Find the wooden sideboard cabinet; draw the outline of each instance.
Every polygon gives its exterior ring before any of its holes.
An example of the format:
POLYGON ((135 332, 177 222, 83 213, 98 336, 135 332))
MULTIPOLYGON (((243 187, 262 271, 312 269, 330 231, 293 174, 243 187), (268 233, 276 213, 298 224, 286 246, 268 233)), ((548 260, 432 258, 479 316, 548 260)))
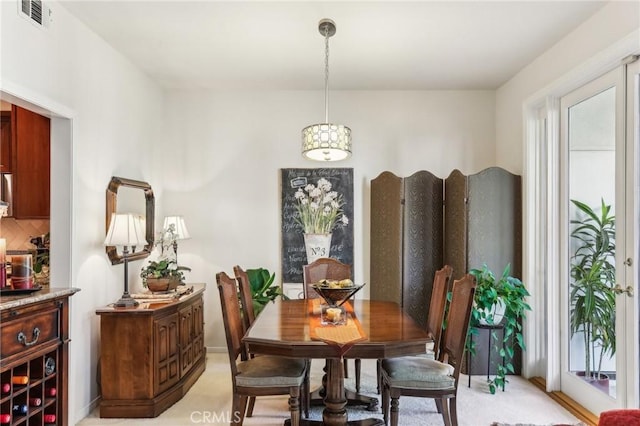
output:
POLYGON ((205 284, 188 284, 194 291, 172 302, 142 303, 136 308, 121 308, 107 307, 95 311, 100 317, 101 338, 100 343, 99 379, 101 390, 100 417, 107 418, 131 417, 136 418, 157 416, 185 395, 205 369, 203 297, 205 284))
POLYGON ((69 297, 79 290, 75 288, 45 288, 30 295, 0 296, 0 415, 10 415, 10 422, 2 422, 3 425, 27 425, 42 426, 52 424, 63 426, 68 425, 68 357, 69 331, 69 297))

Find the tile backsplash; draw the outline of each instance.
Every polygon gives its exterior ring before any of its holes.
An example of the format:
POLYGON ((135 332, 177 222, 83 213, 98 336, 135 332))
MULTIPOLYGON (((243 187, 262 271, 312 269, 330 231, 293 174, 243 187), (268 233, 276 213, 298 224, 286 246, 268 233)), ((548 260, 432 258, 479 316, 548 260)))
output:
POLYGON ((0 238, 5 238, 7 241, 7 250, 24 250, 33 249, 34 247, 30 242, 31 237, 40 236, 49 232, 50 227, 50 223, 48 219, 17 220, 11 217, 3 217, 0 221, 0 238))

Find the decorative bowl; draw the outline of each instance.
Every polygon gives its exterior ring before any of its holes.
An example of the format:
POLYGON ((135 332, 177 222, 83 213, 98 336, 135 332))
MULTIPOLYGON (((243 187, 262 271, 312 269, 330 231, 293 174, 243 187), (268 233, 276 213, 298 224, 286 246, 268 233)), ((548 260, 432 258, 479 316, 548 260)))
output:
POLYGON ((340 306, 347 300, 357 293, 365 284, 342 287, 330 287, 327 285, 318 283, 311 286, 326 302, 329 306, 334 307, 340 306))

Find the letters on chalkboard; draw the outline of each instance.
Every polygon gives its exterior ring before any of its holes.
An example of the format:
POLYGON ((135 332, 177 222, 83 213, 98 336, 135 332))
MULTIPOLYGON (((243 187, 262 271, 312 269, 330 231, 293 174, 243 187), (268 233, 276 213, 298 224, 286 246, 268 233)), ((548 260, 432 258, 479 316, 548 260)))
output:
POLYGON ((326 178, 332 185, 332 189, 343 196, 343 213, 348 220, 348 225, 336 227, 333 231, 329 257, 335 258, 344 263, 351 264, 353 269, 353 213, 354 209, 353 194, 353 168, 314 168, 312 169, 281 169, 281 207, 282 245, 282 278, 285 283, 303 283, 302 268, 307 262, 303 230, 295 219, 297 213, 295 193, 298 189, 310 184, 316 185, 319 178, 326 178))

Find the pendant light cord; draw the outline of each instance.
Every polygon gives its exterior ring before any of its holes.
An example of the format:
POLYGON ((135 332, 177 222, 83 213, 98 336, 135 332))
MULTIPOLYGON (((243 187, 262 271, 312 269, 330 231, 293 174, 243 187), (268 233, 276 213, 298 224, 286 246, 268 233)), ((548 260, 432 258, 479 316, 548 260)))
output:
POLYGON ((328 26, 325 26, 325 123, 329 123, 329 64, 329 30, 328 26))

